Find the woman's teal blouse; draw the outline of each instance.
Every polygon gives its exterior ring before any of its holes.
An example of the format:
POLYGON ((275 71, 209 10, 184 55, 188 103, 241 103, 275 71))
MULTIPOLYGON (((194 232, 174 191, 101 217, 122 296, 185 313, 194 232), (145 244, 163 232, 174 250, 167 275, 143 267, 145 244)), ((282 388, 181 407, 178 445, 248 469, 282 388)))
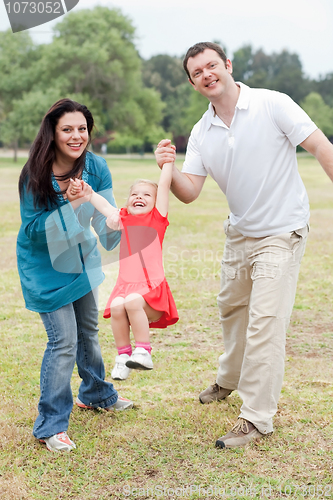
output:
MULTIPOLYGON (((74 211, 72 205, 59 194, 58 199, 58 207, 51 209, 35 207, 32 194, 24 188, 21 200, 21 216, 22 222, 17 241, 17 260, 22 289, 27 309, 39 312, 52 312, 82 297, 102 283, 104 276, 101 265, 101 256, 97 246, 97 240, 91 229, 91 225, 104 248, 111 250, 120 242, 120 232, 109 229, 105 224, 106 218, 101 214, 88 202, 82 204, 74 211)), ((112 190, 112 180, 110 172, 105 160, 88 151, 82 177, 94 190, 106 198, 112 205, 116 206, 112 190)), ((53 184, 56 190, 60 190, 58 184, 53 177, 53 184)))

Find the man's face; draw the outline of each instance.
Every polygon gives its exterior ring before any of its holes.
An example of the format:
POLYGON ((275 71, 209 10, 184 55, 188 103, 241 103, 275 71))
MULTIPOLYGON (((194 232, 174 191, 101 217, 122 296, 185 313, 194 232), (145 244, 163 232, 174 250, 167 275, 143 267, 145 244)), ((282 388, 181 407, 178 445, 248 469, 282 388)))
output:
POLYGON ((232 70, 232 63, 228 58, 226 63, 221 59, 217 52, 211 49, 206 49, 201 53, 188 59, 187 66, 192 82, 190 81, 194 88, 211 101, 213 101, 221 96, 225 92, 227 91, 228 87, 233 81, 231 76, 232 70))

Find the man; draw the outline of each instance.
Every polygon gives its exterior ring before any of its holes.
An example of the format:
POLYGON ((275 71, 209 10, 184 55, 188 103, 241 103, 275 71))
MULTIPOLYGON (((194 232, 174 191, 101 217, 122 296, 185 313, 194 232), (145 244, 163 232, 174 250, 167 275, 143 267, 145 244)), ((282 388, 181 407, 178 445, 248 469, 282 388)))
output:
MULTIPOLYGON (((224 224, 226 239, 221 276, 221 290, 217 298, 223 332, 225 353, 220 356, 216 383, 202 392, 199 397, 202 404, 225 399, 236 388, 243 402, 237 422, 227 434, 216 441, 216 446, 222 448, 237 447, 272 433, 273 427, 272 419, 275 414, 283 380, 286 332, 293 306, 300 263, 305 247, 308 232, 309 206, 306 191, 297 169, 296 146, 300 145, 315 156, 333 181, 333 146, 300 107, 284 94, 264 89, 252 89, 241 83, 235 83, 232 76, 232 64, 218 45, 207 42, 196 44, 188 50, 184 60, 184 67, 192 87, 211 101, 208 110, 194 127, 189 140, 182 173, 174 167, 171 190, 183 203, 190 203, 199 196, 207 175, 211 175, 226 195, 231 212, 224 224)), ((162 140, 156 149, 156 158, 160 168, 176 156, 169 140, 162 140)))

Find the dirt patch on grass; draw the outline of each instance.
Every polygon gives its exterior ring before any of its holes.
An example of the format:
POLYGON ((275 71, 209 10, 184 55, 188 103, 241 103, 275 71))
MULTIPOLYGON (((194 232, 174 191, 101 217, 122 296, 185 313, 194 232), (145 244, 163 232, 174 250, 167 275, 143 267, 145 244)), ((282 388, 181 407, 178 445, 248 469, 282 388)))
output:
POLYGON ((317 320, 303 320, 301 323, 291 324, 288 332, 286 349, 287 355, 293 356, 316 357, 325 358, 329 357, 331 358, 333 354, 333 321, 324 322, 317 319, 317 320))
MULTIPOLYGON (((158 330, 152 331, 152 342, 157 346, 162 346, 166 349, 170 349, 174 347, 186 347, 219 354, 223 353, 223 341, 221 327, 218 318, 218 312, 217 307, 211 306, 195 311, 189 311, 185 309, 180 311, 180 321, 174 326, 164 331, 158 330)), ((320 357, 325 358, 332 357, 333 353, 333 322, 329 317, 326 322, 318 316, 308 319, 306 317, 306 311, 294 311, 287 335, 286 352, 288 356, 320 357)))

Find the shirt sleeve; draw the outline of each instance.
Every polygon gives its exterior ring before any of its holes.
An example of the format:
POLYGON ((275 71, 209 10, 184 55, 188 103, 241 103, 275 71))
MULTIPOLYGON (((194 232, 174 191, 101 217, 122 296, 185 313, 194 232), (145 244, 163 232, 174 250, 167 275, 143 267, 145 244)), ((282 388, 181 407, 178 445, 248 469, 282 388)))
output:
POLYGON ((318 128, 316 125, 302 108, 291 99, 288 95, 276 92, 276 99, 274 116, 276 125, 286 135, 293 146, 295 147, 302 142, 318 128))
POLYGON ((198 141, 196 137, 196 125, 193 129, 188 142, 185 159, 182 170, 182 172, 197 175, 204 176, 206 177, 208 175, 203 163, 199 147, 198 146, 198 141))

